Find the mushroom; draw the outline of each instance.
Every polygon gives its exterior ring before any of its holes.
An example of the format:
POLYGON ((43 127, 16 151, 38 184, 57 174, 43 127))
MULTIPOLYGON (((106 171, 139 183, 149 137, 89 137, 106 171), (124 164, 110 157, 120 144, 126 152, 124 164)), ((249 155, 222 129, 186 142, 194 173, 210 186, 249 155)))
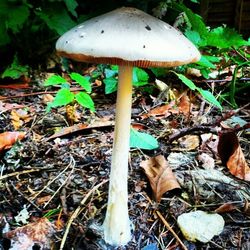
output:
POLYGON ((105 220, 103 224, 104 236, 104 240, 112 246, 126 245, 131 240, 131 224, 128 213, 128 186, 127 182, 128 174, 128 162, 130 131, 132 96, 132 76, 133 66, 144 67, 171 67, 199 61, 200 54, 196 47, 176 29, 164 22, 140 10, 133 8, 123 7, 91 19, 77 26, 64 34, 56 43, 56 48, 60 56, 83 62, 89 62, 113 64, 119 65, 117 99, 114 137, 109 187, 108 202, 105 220))

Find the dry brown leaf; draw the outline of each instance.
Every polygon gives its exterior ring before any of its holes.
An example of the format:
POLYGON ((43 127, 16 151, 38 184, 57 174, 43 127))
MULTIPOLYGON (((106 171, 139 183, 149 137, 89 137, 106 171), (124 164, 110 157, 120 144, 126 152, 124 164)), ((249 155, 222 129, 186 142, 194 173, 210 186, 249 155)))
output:
POLYGON ((25 133, 23 132, 5 132, 0 134, 0 151, 2 151, 2 150, 11 148, 12 146, 18 139, 21 140, 25 137, 25 133))
POLYGON ((27 123, 28 122, 32 119, 31 115, 29 114, 28 113, 26 110, 22 109, 18 109, 16 110, 12 110, 11 113, 11 117, 12 123, 15 129, 16 130, 23 126, 23 124, 27 123))
POLYGON ((232 131, 228 131, 224 132, 221 132, 219 135, 218 152, 223 164, 226 165, 229 170, 231 174, 241 179, 248 181, 250 181, 250 169, 246 161, 238 140, 237 135, 232 131))
POLYGON ((1 101, 0 102, 0 110, 1 114, 3 112, 5 112, 9 110, 23 108, 25 107, 25 105, 21 105, 14 103, 5 103, 1 101))
POLYGON ((43 196, 36 199, 36 201, 37 205, 42 206, 40 205, 45 205, 43 204, 47 202, 51 199, 51 195, 45 195, 47 196, 43 196))
POLYGON ((233 211, 237 209, 237 208, 234 204, 230 203, 226 203, 220 206, 216 209, 215 210, 216 213, 224 213, 233 211))
POLYGON ((189 115, 191 111, 192 105, 190 99, 187 95, 186 93, 182 95, 179 101, 178 106, 179 112, 183 113, 185 115, 189 115))
POLYGON ((81 118, 80 113, 77 111, 76 106, 77 105, 67 105, 66 108, 66 114, 67 120, 69 123, 69 124, 73 125, 75 123, 79 122, 80 118, 81 118))
POLYGON ((50 94, 44 94, 42 97, 42 101, 44 104, 48 104, 48 103, 53 101, 54 100, 54 96, 50 94))
POLYGON ((141 116, 142 119, 149 118, 147 117, 153 116, 159 119, 164 118, 162 117, 167 117, 174 113, 177 114, 179 112, 178 109, 173 108, 175 105, 175 101, 173 101, 168 104, 161 106, 159 106, 149 111, 148 113, 141 116))
POLYGON ((185 149, 185 151, 190 151, 195 149, 199 146, 200 142, 199 136, 195 135, 188 135, 183 137, 178 140, 182 149, 185 149))
POLYGON ((76 124, 72 126, 63 128, 59 131, 54 134, 45 140, 49 140, 64 136, 68 135, 69 134, 77 132, 82 130, 91 129, 99 128, 104 127, 113 126, 114 124, 114 122, 112 121, 108 121, 104 119, 99 119, 101 120, 97 120, 90 124, 81 124, 83 123, 76 124))
POLYGON ((180 186, 176 179, 176 178, 164 156, 160 155, 157 156, 141 162, 141 166, 144 170, 148 178, 155 197, 155 201, 159 202, 163 194, 168 191, 178 188, 180 188, 180 186))
POLYGON ((16 249, 23 250, 32 249, 32 248, 35 244, 39 245, 41 249, 51 249, 51 241, 50 243, 51 238, 55 231, 54 226, 47 218, 42 218, 37 221, 15 229, 4 234, 4 237, 10 239, 11 241, 11 249, 16 249))

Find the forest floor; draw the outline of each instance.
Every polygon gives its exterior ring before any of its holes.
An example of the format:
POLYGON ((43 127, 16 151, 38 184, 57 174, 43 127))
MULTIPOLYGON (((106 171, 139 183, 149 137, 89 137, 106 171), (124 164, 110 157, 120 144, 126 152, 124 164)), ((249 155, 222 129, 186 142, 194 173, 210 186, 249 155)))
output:
MULTIPOLYGON (((242 93, 239 109, 232 110, 226 106, 222 112, 183 87, 180 82, 174 83, 177 79, 171 79, 169 86, 175 97, 167 105, 168 94, 155 88, 149 95, 143 88, 135 88, 133 96, 132 123, 133 128, 152 135, 159 141, 159 148, 154 150, 130 149, 128 185, 129 197, 129 215, 134 228, 131 242, 124 249, 152 250, 175 249, 250 249, 250 173, 248 165, 250 161, 249 130, 245 129, 250 121, 250 111, 247 105, 247 93, 242 93), (199 210, 209 213, 222 215, 225 223, 223 230, 206 242, 186 240, 176 220, 181 214, 199 210), (158 172, 149 180, 144 171, 145 167, 153 173, 154 164, 171 169, 173 173, 171 178, 175 178, 179 185, 165 189, 164 183, 171 181, 168 177, 162 181, 163 172, 158 172), (152 191, 150 183, 157 187, 152 191), (158 204, 154 197, 160 197, 158 204)), ((5 137, 0 139, 0 249, 33 249, 49 249, 113 249, 104 244, 97 225, 103 222, 106 209, 115 113, 115 94, 105 95, 101 80, 93 83, 93 95, 96 111, 91 112, 76 104, 54 109, 50 112, 46 112, 46 107, 57 88, 45 89, 42 84, 45 76, 34 75, 30 82, 14 87, 2 83, 0 91, 0 133, 17 131, 13 138, 5 137), (16 137, 21 138, 12 147, 16 137)), ((200 230, 216 232, 217 229, 210 225, 200 230)), ((190 222, 191 228, 197 227, 190 222)), ((199 81, 202 87, 207 85, 199 81)))

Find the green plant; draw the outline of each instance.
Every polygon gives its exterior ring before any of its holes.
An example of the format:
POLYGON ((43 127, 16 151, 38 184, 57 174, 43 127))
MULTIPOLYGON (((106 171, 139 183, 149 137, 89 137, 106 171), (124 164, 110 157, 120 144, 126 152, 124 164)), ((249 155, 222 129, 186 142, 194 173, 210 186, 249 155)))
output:
MULTIPOLYGON (((76 18, 84 19, 84 16, 77 16, 76 9, 78 5, 77 0, 40 0, 36 1, 28 0, 0 0, 0 52, 5 59, 0 62, 0 70, 6 69, 6 62, 8 63, 19 62, 14 66, 31 65, 37 62, 41 64, 46 58, 53 48, 51 45, 56 38, 67 30, 76 25, 76 18), (12 59, 16 56, 18 60, 12 59)), ((1 77, 5 77, 7 75, 3 73, 1 77)), ((11 78, 13 74, 6 74, 11 78)), ((18 75, 14 75, 15 78, 18 75)))
MULTIPOLYGON (((117 76, 118 78, 118 66, 116 65, 112 65, 108 68, 107 66, 104 70, 105 79, 103 81, 105 85, 105 93, 108 94, 115 92, 117 89, 118 81, 117 76)), ((149 77, 145 70, 142 69, 137 67, 134 67, 133 70, 133 86, 138 87, 148 84, 148 81, 149 77)))
MULTIPOLYGON (((224 25, 214 28, 207 27, 201 16, 195 13, 180 1, 175 1, 167 0, 159 3, 164 4, 169 8, 171 8, 179 13, 183 13, 179 17, 176 23, 180 29, 184 32, 185 36, 191 40, 199 49, 203 54, 199 62, 191 65, 179 67, 176 71, 180 80, 188 86, 187 82, 188 82, 184 75, 180 77, 180 73, 184 72, 189 67, 197 68, 205 79, 211 78, 214 71, 218 71, 217 75, 227 67, 231 65, 236 65, 237 70, 250 65, 249 61, 250 61, 249 55, 244 52, 244 46, 250 46, 250 40, 244 40, 240 34, 235 31, 235 30, 224 25)), ((237 72, 234 71, 232 82, 228 86, 228 92, 222 94, 218 99, 222 102, 227 96, 230 103, 234 108, 236 105, 235 96, 237 92, 246 88, 246 86, 236 88, 237 78, 237 72)), ((194 88, 209 102, 221 108, 221 106, 211 93, 196 87, 194 88)), ((226 87, 223 91, 227 91, 226 87)))
POLYGON ((75 94, 70 89, 70 85, 66 79, 58 75, 54 75, 50 77, 45 81, 44 86, 47 86, 45 87, 56 85, 60 85, 61 88, 57 93, 54 100, 52 102, 48 103, 47 110, 48 111, 50 111, 52 107, 53 108, 61 106, 64 106, 75 101, 77 102, 84 107, 90 109, 91 111, 95 111, 94 103, 90 95, 91 91, 92 91, 91 86, 89 79, 89 78, 83 76, 77 73, 72 73, 68 75, 71 77, 70 78, 80 85, 84 90, 75 94))
POLYGON ((9 77, 13 79, 17 79, 24 75, 27 76, 28 72, 28 66, 26 65, 24 66, 19 64, 19 62, 17 56, 15 56, 11 65, 8 66, 4 71, 1 76, 1 78, 9 77))

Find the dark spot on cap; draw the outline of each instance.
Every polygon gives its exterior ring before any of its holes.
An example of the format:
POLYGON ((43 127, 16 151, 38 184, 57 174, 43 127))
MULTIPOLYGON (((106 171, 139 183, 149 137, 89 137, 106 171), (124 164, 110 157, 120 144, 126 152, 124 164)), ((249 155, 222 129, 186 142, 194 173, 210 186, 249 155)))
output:
POLYGON ((78 32, 78 30, 76 29, 73 31, 78 32))
POLYGON ((85 35, 80 35, 80 38, 83 38, 84 36, 85 35))
POLYGON ((146 29, 150 31, 151 29, 152 28, 148 25, 144 27, 146 28, 146 29))
POLYGON ((68 42, 69 41, 64 42, 67 44, 68 42))
POLYGON ((104 31, 104 30, 102 30, 101 32, 103 35, 104 31))
POLYGON ((145 44, 144 46, 143 44, 143 48, 146 48, 145 44))

